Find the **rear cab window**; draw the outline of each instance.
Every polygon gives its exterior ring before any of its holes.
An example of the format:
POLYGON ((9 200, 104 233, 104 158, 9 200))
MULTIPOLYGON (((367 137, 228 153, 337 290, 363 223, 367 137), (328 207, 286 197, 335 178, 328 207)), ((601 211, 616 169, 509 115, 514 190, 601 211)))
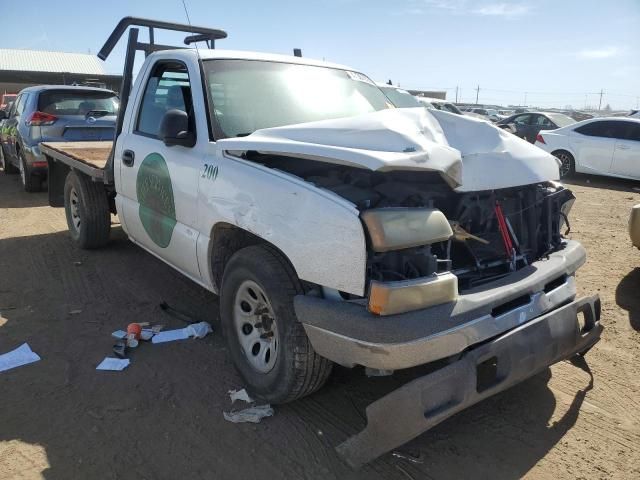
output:
POLYGON ((88 90, 48 90, 40 93, 38 99, 37 111, 57 116, 86 116, 90 114, 93 116, 100 116, 113 115, 117 114, 119 104, 117 96, 112 92, 107 92, 88 90))

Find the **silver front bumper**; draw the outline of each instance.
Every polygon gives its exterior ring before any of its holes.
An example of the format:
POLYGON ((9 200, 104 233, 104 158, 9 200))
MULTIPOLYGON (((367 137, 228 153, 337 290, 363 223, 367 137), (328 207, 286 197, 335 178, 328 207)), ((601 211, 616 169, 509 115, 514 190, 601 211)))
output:
POLYGON ((470 347, 511 330, 573 300, 576 296, 575 271, 585 262, 586 254, 581 244, 569 241, 563 250, 551 254, 549 258, 535 263, 491 285, 462 295, 453 303, 384 318, 369 314, 363 306, 314 298, 296 297, 295 306, 298 317, 302 323, 313 347, 319 354, 343 366, 352 367, 359 365, 382 370, 394 370, 412 367, 459 354, 470 347))

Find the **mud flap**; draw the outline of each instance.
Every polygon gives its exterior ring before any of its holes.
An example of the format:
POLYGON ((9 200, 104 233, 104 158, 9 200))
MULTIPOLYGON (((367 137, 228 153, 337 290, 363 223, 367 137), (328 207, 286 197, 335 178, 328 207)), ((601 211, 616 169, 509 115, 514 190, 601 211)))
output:
POLYGON ((460 411, 488 397, 498 393, 542 371, 553 364, 589 349, 599 340, 603 328, 600 324, 600 299, 596 296, 582 298, 535 319, 503 335, 470 350, 459 360, 425 376, 412 381, 366 407, 367 425, 364 430, 348 439, 335 449, 351 467, 357 468, 416 437, 460 411), (577 320, 580 312, 583 316, 584 322, 577 320))

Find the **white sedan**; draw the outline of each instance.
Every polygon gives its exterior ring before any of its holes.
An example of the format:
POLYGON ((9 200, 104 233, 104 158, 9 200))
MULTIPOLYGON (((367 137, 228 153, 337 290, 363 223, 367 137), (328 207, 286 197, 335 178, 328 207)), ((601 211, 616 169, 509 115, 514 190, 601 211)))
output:
POLYGON ((632 179, 640 179, 640 119, 625 117, 595 118, 572 124, 568 126, 554 130, 542 130, 537 136, 535 145, 552 154, 560 160, 560 177, 563 178, 575 172, 632 179))

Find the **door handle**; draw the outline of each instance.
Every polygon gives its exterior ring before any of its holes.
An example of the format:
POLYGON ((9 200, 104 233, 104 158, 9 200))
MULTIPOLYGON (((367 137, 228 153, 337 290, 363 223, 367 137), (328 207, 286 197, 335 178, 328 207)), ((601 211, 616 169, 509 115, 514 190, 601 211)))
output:
POLYGON ((124 150, 124 151, 122 155, 122 161, 125 166, 131 167, 134 165, 135 153, 131 150, 124 150))
POLYGON ((618 144, 617 149, 623 150, 627 150, 631 148, 630 147, 626 145, 619 145, 618 144))

